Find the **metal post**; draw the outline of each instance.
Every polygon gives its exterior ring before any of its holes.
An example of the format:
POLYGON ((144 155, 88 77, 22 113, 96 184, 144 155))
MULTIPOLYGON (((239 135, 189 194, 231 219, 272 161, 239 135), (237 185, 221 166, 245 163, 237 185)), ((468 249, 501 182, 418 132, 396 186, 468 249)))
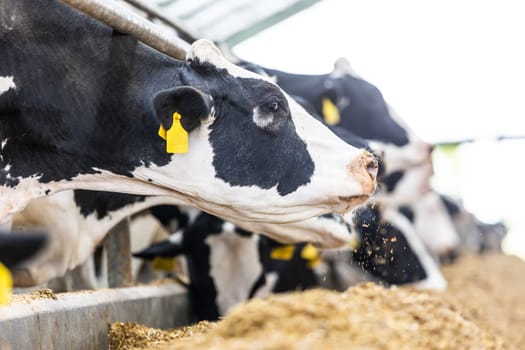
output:
POLYGON ((59 0, 62 2, 94 18, 119 31, 130 35, 149 46, 167 55, 180 60, 184 60, 190 45, 182 40, 174 36, 170 36, 153 23, 119 4, 109 0, 59 0))
POLYGON ((130 286, 133 284, 131 268, 131 256, 130 233, 130 225, 129 218, 126 218, 110 230, 103 243, 107 255, 108 281, 108 285, 110 288, 130 286))

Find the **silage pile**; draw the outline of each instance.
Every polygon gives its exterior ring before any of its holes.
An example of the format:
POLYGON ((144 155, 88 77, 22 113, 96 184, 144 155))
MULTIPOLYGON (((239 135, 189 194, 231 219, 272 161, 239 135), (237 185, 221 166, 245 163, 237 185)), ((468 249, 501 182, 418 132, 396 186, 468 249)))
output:
POLYGON ((397 288, 387 289, 371 284, 365 284, 350 289, 342 293, 324 290, 317 290, 273 296, 265 300, 253 300, 234 310, 223 320, 211 332, 178 342, 164 349, 317 349, 504 349, 502 341, 482 330, 472 322, 464 318, 449 304, 431 295, 397 288))
POLYGON ((134 348, 163 349, 167 350, 184 349, 368 349, 521 349, 520 344, 525 344, 525 264, 518 259, 500 255, 466 256, 443 271, 450 284, 446 293, 430 293, 414 291, 406 288, 394 288, 386 289, 373 284, 365 284, 351 288, 344 293, 322 290, 276 295, 264 300, 253 300, 235 309, 221 321, 208 327, 184 328, 189 337, 175 337, 164 342, 143 343, 134 348))
POLYGON ((492 254, 488 255, 463 255, 459 261, 452 265, 444 268, 443 272, 448 282, 448 287, 441 297, 461 309, 463 314, 484 329, 505 339, 506 343, 513 345, 515 349, 525 349, 525 263, 517 257, 512 257, 500 254, 492 254))

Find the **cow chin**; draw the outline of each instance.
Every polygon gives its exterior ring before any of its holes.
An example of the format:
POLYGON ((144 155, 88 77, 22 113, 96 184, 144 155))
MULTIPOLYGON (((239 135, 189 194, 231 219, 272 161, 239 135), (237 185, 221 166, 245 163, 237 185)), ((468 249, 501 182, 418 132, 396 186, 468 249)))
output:
POLYGON ((343 197, 339 197, 342 202, 341 205, 335 208, 334 213, 343 215, 348 213, 352 210, 361 205, 365 203, 370 199, 370 195, 357 195, 359 196, 343 197))
POLYGON ((339 248, 352 241, 353 237, 344 223, 340 223, 332 219, 320 217, 316 217, 308 220, 285 224, 274 224, 254 222, 235 222, 236 225, 246 230, 259 233, 269 237, 283 244, 291 244, 304 242, 308 242, 319 248, 328 249, 339 248))

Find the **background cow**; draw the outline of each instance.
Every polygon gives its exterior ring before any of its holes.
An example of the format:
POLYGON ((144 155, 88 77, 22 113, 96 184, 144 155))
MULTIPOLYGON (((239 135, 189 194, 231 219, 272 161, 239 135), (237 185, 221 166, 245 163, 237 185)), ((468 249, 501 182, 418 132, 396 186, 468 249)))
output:
POLYGON ((156 243, 146 249, 136 252, 134 256, 149 260, 163 259, 181 256, 187 261, 190 295, 198 319, 215 319, 226 314, 232 307, 252 297, 263 297, 271 293, 291 291, 320 286, 343 290, 359 282, 373 280, 385 284, 410 284, 417 288, 443 290, 447 285, 436 263, 420 241, 409 220, 396 211, 382 210, 379 206, 359 208, 360 214, 355 216, 353 224, 339 221, 336 217, 325 217, 324 220, 331 220, 349 230, 355 230, 353 236, 360 242, 357 247, 328 251, 318 251, 310 244, 302 243, 286 245, 257 234, 245 231, 228 222, 203 212, 186 228, 178 231, 167 240, 156 243))

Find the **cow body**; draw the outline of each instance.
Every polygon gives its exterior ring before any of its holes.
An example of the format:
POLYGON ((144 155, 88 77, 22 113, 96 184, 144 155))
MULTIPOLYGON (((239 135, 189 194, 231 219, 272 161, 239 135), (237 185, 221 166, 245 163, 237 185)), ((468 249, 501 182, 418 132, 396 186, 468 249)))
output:
MULTIPOLYGON (((15 284, 21 287, 27 287, 37 285, 76 269, 82 269, 79 265, 88 264, 84 267, 92 272, 91 264, 88 259, 113 227, 126 217, 134 215, 150 207, 153 213, 170 232, 186 227, 198 214, 198 210, 190 207, 176 206, 180 202, 173 197, 159 196, 143 196, 97 191, 73 190, 75 191, 65 191, 31 201, 22 212, 14 216, 14 226, 18 229, 44 229, 50 233, 50 243, 37 256, 21 265, 13 272, 15 284)), ((286 243, 293 243, 307 241, 321 247, 332 247, 344 245, 351 237, 347 227, 325 217, 318 217, 299 222, 280 224, 234 221, 237 226, 247 230, 256 228, 257 231, 286 243)), ((79 286, 97 286, 84 277, 85 283, 75 283, 79 286)))
POLYGON ((156 258, 171 258, 182 255, 187 262, 190 283, 188 287, 194 311, 198 320, 214 320, 224 315, 234 306, 252 297, 264 297, 271 293, 302 289, 317 285, 317 277, 312 268, 317 254, 312 245, 308 246, 314 253, 305 254, 306 244, 284 245, 260 235, 247 232, 232 224, 212 215, 201 213, 188 227, 170 236, 169 240, 163 241, 134 254, 138 257, 149 260, 156 258))
POLYGON ((157 204, 164 204, 177 201, 170 197, 150 196, 140 196, 94 191, 74 190, 76 191, 63 191, 54 195, 34 200, 19 214, 14 217, 13 226, 20 229, 44 229, 50 232, 49 245, 37 255, 20 266, 13 273, 14 281, 17 286, 24 287, 37 285, 56 277, 63 276, 67 271, 72 270, 86 261, 93 253, 111 228, 125 218, 157 204))
POLYGON ((0 36, 0 75, 1 79, 0 112, 1 157, 0 162, 0 218, 6 222, 32 199, 69 189, 86 189, 140 194, 170 196, 222 216, 250 221, 286 222, 300 220, 330 211, 344 212, 365 201, 374 190, 375 162, 372 156, 345 144, 309 116, 274 84, 227 62, 209 41, 198 41, 193 45, 184 62, 174 60, 55 1, 7 0, 0 9, 3 20, 0 36), (167 131, 173 124, 172 115, 176 112, 182 116, 181 125, 189 133, 188 154, 167 154, 165 141, 156 134, 161 124, 167 131))
POLYGON ((443 290, 446 286, 446 282, 440 272, 438 266, 419 239, 410 221, 397 211, 369 206, 359 209, 352 224, 329 217, 324 218, 353 231, 361 242, 356 249, 344 249, 328 251, 317 251, 311 244, 301 243, 287 245, 274 241, 263 236, 245 231, 228 222, 203 212, 187 228, 172 235, 169 240, 161 241, 133 255, 149 260, 182 256, 187 260, 190 296, 198 319, 214 320, 224 315, 234 306, 252 297, 264 297, 270 294, 322 286, 343 290, 359 282, 371 280, 388 285, 410 285, 422 289, 443 290))

